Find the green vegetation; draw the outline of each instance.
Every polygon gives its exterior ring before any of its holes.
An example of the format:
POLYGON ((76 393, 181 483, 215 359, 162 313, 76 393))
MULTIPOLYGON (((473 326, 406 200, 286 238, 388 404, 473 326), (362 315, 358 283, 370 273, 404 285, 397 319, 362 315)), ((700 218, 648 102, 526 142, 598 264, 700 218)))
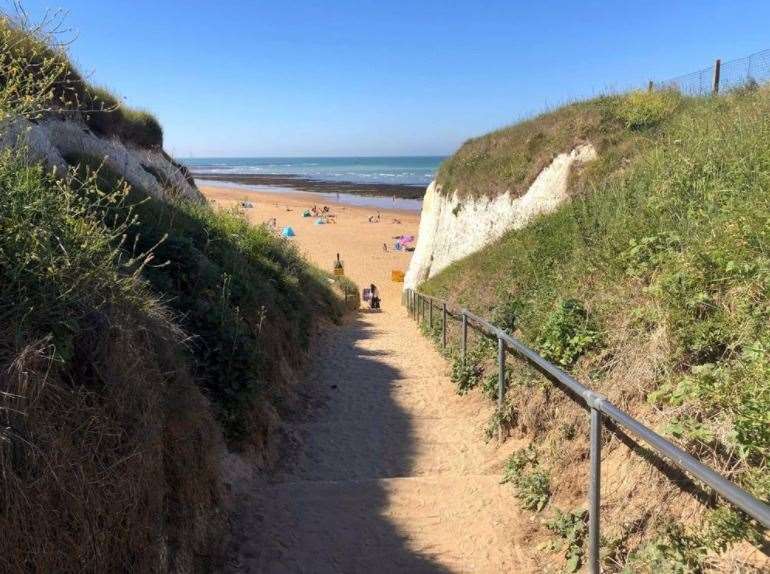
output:
POLYGON ((546 522, 546 527, 560 539, 560 544, 554 545, 563 547, 566 562, 565 567, 568 572, 575 572, 579 570, 583 562, 585 541, 587 534, 587 524, 588 512, 580 510, 569 512, 564 512, 556 508, 554 516, 546 522))
POLYGON ((0 571, 154 571, 164 555, 203 566, 223 525, 216 513, 220 498, 216 427, 183 359, 183 333, 141 276, 153 260, 153 250, 129 252, 123 239, 131 223, 125 219, 105 221, 104 207, 121 201, 122 188, 99 194, 90 180, 77 191, 9 151, 0 156, 0 341, 0 485, 4 494, 0 502, 0 571))
POLYGON ((585 189, 584 180, 596 173, 607 173, 622 167, 626 158, 647 146, 650 135, 654 135, 655 128, 667 121, 679 111, 682 98, 675 92, 633 92, 624 96, 607 96, 588 101, 575 103, 534 118, 468 141, 451 157, 442 164, 436 179, 445 194, 457 191, 462 195, 477 196, 482 195, 495 196, 510 190, 514 196, 521 195, 558 154, 568 152, 581 143, 592 142, 601 157, 583 174, 574 174, 573 189, 576 193, 585 189))
POLYGON ((527 448, 515 451, 506 463, 502 483, 510 483, 516 488, 516 494, 522 508, 526 510, 541 511, 546 505, 550 498, 550 481, 549 474, 539 466, 537 451, 531 445, 527 448))
MULTIPOLYGON (((181 201, 166 204, 129 185, 88 155, 66 157, 73 169, 55 176, 44 166, 31 163, 23 148, 0 153, 0 492, 0 572, 111 572, 208 571, 217 559, 225 526, 221 482, 222 430, 230 443, 268 458, 276 425, 291 393, 287 381, 302 363, 316 317, 338 319, 359 291, 348 279, 335 280, 306 263, 292 246, 263 228, 252 227, 239 215, 181 201)), ((32 120, 70 108, 86 92, 64 55, 5 19, 0 22, 0 119, 21 118, 32 120)), ((145 115, 121 112, 130 122, 102 123, 98 129, 142 146, 159 144, 159 130, 145 115), (155 143, 141 139, 155 129, 155 143)))
POLYGON ((537 340, 537 345, 542 356, 561 366, 570 366, 581 356, 600 342, 600 334, 595 325, 593 325, 584 306, 580 301, 573 299, 567 299, 558 302, 554 310, 547 316, 537 340))
MULTIPOLYGON (((143 273, 149 283, 177 314, 185 331, 193 335, 188 347, 198 378, 215 405, 227 437, 238 442, 260 434, 251 419, 258 401, 276 402, 284 390, 274 386, 282 380, 281 370, 285 365, 296 366, 309 342, 309 335, 314 316, 319 313, 336 320, 344 312, 343 305, 330 289, 330 277, 305 263, 292 243, 282 240, 266 228, 253 226, 235 212, 216 212, 207 207, 182 201, 165 203, 135 189, 120 202, 110 206, 108 220, 133 218, 132 223, 124 232, 126 245, 140 252, 152 249, 155 264, 146 266, 143 273)), ((65 158, 79 169, 79 180, 89 181, 93 173, 99 188, 105 193, 121 185, 120 177, 103 166, 94 158, 75 156, 65 158)), ((358 289, 348 280, 344 285, 357 294, 358 289)))
MULTIPOLYGON (((766 329, 770 315, 770 89, 758 86, 715 98, 687 98, 668 92, 606 97, 570 106, 468 143, 441 168, 445 184, 466 194, 497 193, 509 188, 521 190, 551 156, 587 139, 598 147, 600 158, 571 175, 572 202, 452 266, 422 286, 423 291, 498 320, 520 338, 717 469, 729 469, 728 476, 761 499, 770 500, 770 343, 766 329)), ((530 388, 527 393, 508 393, 522 431, 543 445, 553 483, 568 492, 576 458, 585 447, 585 414, 562 394, 530 388), (569 454, 560 448, 566 424, 575 432, 569 454)), ((694 537, 687 519, 672 514, 657 522, 641 513, 621 519, 623 508, 608 508, 606 524, 639 521, 624 558, 652 555, 701 567, 749 531, 734 527, 735 536, 694 537), (688 540, 676 545, 663 528, 679 520, 688 540), (696 556, 684 548, 692 543, 700 549, 696 556)), ((678 497, 679 486, 665 480, 629 493, 627 497, 678 497)), ((513 385, 528 376, 523 365, 511 365, 513 385)), ((639 464, 626 472, 640 472, 639 464)))
POLYGON ((56 47, 56 36, 43 29, 29 30, 0 12, 0 80, 3 86, 0 92, 0 119, 11 110, 33 118, 77 112, 81 114, 87 126, 100 135, 106 137, 116 137, 127 143, 146 148, 161 148, 163 143, 163 131, 157 119, 149 112, 127 108, 121 103, 120 99, 105 89, 89 85, 69 60, 64 50, 56 47), (39 97, 40 93, 51 95, 43 101, 39 97))

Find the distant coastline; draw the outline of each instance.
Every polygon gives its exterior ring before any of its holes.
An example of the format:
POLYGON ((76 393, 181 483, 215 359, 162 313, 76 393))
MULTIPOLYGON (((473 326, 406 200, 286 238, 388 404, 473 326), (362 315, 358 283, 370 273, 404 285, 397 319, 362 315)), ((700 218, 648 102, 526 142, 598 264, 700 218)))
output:
POLYGON ((401 199, 422 199, 425 193, 426 186, 419 184, 367 183, 344 181, 330 181, 315 179, 289 174, 241 174, 203 173, 192 171, 192 174, 196 181, 225 182, 249 185, 291 188, 300 191, 322 193, 341 193, 355 195, 386 197, 395 197, 401 199))

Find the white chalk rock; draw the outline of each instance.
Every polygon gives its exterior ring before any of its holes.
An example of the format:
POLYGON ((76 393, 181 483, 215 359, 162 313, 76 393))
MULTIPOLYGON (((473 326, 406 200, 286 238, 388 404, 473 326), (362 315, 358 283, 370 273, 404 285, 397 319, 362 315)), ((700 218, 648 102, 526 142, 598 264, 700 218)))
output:
POLYGON ((524 227, 536 216, 553 211, 567 199, 567 188, 570 171, 573 165, 590 161, 597 157, 595 148, 590 144, 582 144, 570 152, 558 155, 538 176, 523 196, 513 199, 509 191, 494 198, 482 197, 460 197, 456 190, 450 197, 439 193, 434 180, 428 187, 423 202, 417 245, 405 277, 404 288, 413 288, 438 273, 452 263, 473 253, 499 238, 507 231, 524 227))

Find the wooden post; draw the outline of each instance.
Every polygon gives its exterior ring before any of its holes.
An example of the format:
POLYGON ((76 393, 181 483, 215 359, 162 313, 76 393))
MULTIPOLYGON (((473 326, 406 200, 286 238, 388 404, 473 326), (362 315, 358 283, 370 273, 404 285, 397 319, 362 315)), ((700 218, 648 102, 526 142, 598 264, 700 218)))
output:
POLYGON ((714 70, 712 87, 712 91, 713 95, 717 95, 719 91, 720 80, 721 66, 721 59, 716 59, 714 66, 714 70))
POLYGON ((464 311, 462 317, 462 359, 464 365, 466 360, 467 344, 467 317, 464 311))
POLYGON ((429 300, 429 324, 431 331, 433 327, 433 304, 432 300, 429 300))
POLYGON ((654 84, 653 80, 649 80, 648 85, 648 92, 651 93, 654 91, 654 84))

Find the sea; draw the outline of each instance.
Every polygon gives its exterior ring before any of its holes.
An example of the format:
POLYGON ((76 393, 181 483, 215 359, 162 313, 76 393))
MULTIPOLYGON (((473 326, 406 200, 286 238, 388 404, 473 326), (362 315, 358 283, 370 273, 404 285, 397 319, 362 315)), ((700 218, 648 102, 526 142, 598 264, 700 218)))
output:
POLYGON ((224 174, 262 174, 293 175, 322 181, 364 183, 428 185, 433 178, 440 164, 446 158, 439 156, 405 156, 403 157, 335 157, 253 158, 187 158, 182 160, 192 171, 209 175, 224 174))
MULTIPOLYGON (((216 181, 216 175, 237 174, 291 175, 314 180, 330 182, 348 182, 365 184, 395 184, 427 186, 434 178, 439 166, 446 157, 440 156, 403 156, 399 157, 277 157, 245 158, 181 158, 182 162, 194 172, 207 175, 207 180, 216 181)), ((422 200, 358 195, 343 193, 318 193, 323 196, 351 205, 380 208, 396 208, 420 211, 422 200)), ((287 188, 272 188, 260 185, 249 185, 219 181, 216 185, 262 191, 286 192, 287 188)))

